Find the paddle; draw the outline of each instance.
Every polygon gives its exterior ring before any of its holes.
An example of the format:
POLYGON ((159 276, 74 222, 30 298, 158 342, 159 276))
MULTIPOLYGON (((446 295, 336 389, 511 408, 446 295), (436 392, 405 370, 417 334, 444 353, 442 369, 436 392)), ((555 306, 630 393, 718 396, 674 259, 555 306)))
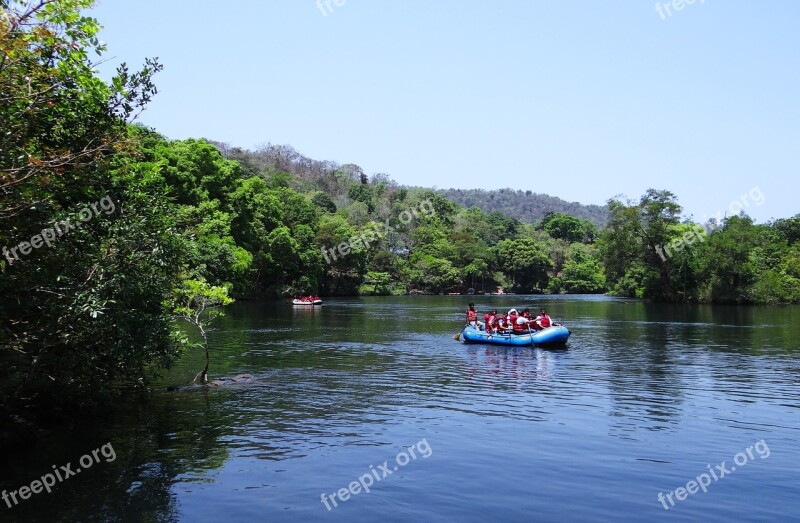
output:
MULTIPOLYGON (((460 341, 460 337, 462 332, 463 332, 463 328, 462 331, 459 332, 454 335, 453 338, 456 341, 460 341)), ((468 323, 467 325, 469 325, 468 323)))
POLYGON ((534 343, 532 333, 530 326, 530 322, 526 322, 526 325, 528 328, 531 341, 531 347, 534 347, 534 343))

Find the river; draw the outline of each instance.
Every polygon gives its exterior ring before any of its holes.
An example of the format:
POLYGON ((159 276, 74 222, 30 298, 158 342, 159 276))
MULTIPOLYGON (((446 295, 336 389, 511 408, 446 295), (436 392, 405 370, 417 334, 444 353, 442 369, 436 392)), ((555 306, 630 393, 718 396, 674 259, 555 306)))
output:
POLYGON ((195 387, 168 393, 166 385, 186 383, 202 368, 202 353, 191 352, 157 382, 149 398, 125 401, 112 414, 90 425, 48 436, 34 451, 6 457, 0 488, 15 490, 70 462, 77 469, 83 455, 104 447, 90 466, 10 508, 0 500, 0 520, 19 521, 576 521, 655 521, 800 520, 800 350, 800 307, 665 306, 602 296, 438 296, 332 299, 311 311, 280 302, 240 302, 232 305, 211 336, 211 378, 251 373, 255 382, 214 388, 195 387), (567 348, 560 350, 465 345, 452 339, 463 325, 464 309, 472 297, 481 316, 488 308, 544 307, 573 331, 567 348))

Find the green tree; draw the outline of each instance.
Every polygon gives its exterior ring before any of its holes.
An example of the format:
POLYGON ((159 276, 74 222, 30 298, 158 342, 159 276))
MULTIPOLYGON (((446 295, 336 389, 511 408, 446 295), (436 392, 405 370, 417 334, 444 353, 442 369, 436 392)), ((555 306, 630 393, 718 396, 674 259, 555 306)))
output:
POLYGON ((326 214, 322 216, 315 238, 316 245, 325 250, 325 272, 321 288, 325 294, 356 294, 366 271, 368 256, 363 244, 350 241, 359 237, 356 231, 343 216, 326 214), (340 244, 346 248, 345 255, 339 249, 340 244))
POLYGON ((503 240, 497 243, 498 258, 500 267, 513 284, 515 290, 525 292, 536 290, 541 290, 547 287, 549 277, 547 273, 552 264, 544 251, 532 238, 522 238, 517 240, 503 240))
POLYGON ((552 238, 565 240, 570 243, 580 242, 584 240, 586 229, 584 224, 580 219, 561 213, 554 213, 541 223, 543 228, 552 238))
MULTIPOLYGON (((32 3, 16 1, 6 3, 0 16, 0 127, 3 131, 0 135, 0 219, 26 220, 18 214, 34 202, 63 204, 66 198, 80 194, 81 187, 86 188, 88 175, 103 164, 107 155, 122 146, 127 121, 137 115, 155 92, 151 76, 162 68, 155 60, 148 60, 141 71, 133 73, 122 63, 108 85, 94 74, 95 63, 89 56, 101 56, 106 47, 97 38, 100 27, 95 19, 81 15, 80 11, 92 6, 91 0, 44 0, 32 3)), ((13 223, 5 223, 2 229, 7 231, 13 223)))
POLYGON ((512 239, 516 236, 519 222, 516 220, 496 211, 492 211, 488 216, 488 221, 493 231, 493 236, 489 243, 496 243, 500 240, 505 239, 512 239))
POLYGON ((162 141, 155 151, 160 165, 162 174, 177 203, 196 206, 207 200, 225 201, 229 193, 233 191, 241 173, 241 168, 237 162, 224 159, 214 146, 203 140, 188 139, 180 141, 162 141))
POLYGON ((462 281, 470 281, 470 287, 475 289, 479 278, 483 284, 484 279, 489 267, 486 261, 482 259, 475 259, 462 269, 462 281))
POLYGON ((322 192, 317 192, 312 199, 312 203, 322 210, 330 213, 334 213, 337 211, 337 207, 331 198, 326 193, 322 192))
POLYGON ((378 295, 386 295, 390 294, 390 284, 392 281, 392 277, 389 273, 370 271, 366 273, 363 287, 365 292, 369 286, 372 286, 372 293, 378 295))
POLYGON ((221 308, 229 304, 233 301, 228 295, 227 288, 209 285, 203 280, 186 279, 182 282, 181 286, 174 290, 174 313, 197 328, 203 340, 202 346, 205 356, 205 368, 194 378, 193 383, 197 382, 198 378, 202 384, 208 384, 209 354, 209 348, 208 335, 211 331, 210 327, 214 320, 223 315, 221 308))
POLYGON ((796 243, 800 240, 800 214, 799 214, 791 218, 775 220, 772 226, 775 229, 783 236, 789 245, 792 245, 796 243))
POLYGON ((756 268, 752 262, 751 253, 754 247, 760 243, 759 238, 761 231, 748 216, 734 216, 725 219, 722 226, 710 234, 702 246, 703 252, 702 279, 707 282, 705 299, 716 302, 729 303, 745 303, 752 302, 751 287, 756 280, 756 268))
POLYGON ((374 196, 371 187, 363 183, 354 183, 349 185, 348 194, 349 198, 357 202, 363 203, 367 208, 369 213, 374 212, 375 208, 374 196))
POLYGON ((80 12, 93 4, 89 0, 4 2, 0 20, 0 168, 0 245, 17 246, 68 218, 75 225, 77 214, 102 201, 104 207, 52 241, 20 256, 9 254, 0 258, 0 292, 4 301, 0 316, 0 407, 21 409, 89 407, 110 396, 118 383, 144 383, 154 365, 170 365, 183 341, 174 328, 168 308, 163 305, 164 290, 172 287, 188 254, 187 240, 175 233, 176 222, 155 169, 134 170, 140 162, 135 158, 140 141, 149 138, 128 125, 155 93, 152 77, 161 67, 150 59, 140 72, 132 72, 123 64, 107 84, 93 73, 104 47, 97 38, 100 24, 80 12))
POLYGON ((672 264, 664 248, 674 239, 674 229, 680 222, 681 207, 677 202, 674 194, 668 191, 649 189, 638 203, 626 203, 613 199, 608 202, 611 213, 611 219, 601 239, 601 257, 609 283, 615 286, 615 293, 633 296, 642 296, 661 301, 676 301, 678 297, 673 286, 672 273, 672 264), (621 288, 615 285, 622 281, 626 282, 621 288))
POLYGON ((258 176, 239 180, 236 189, 229 197, 234 214, 231 225, 231 233, 236 243, 254 254, 261 251, 266 240, 266 235, 281 224, 282 216, 281 203, 275 195, 269 193, 266 183, 258 176))
POLYGON ((604 275, 597 258, 582 250, 577 250, 573 252, 570 260, 566 262, 561 279, 563 290, 568 293, 603 293, 606 289, 604 275))
POLYGON ((459 273, 448 260, 434 257, 428 254, 416 253, 409 258, 411 268, 409 281, 419 289, 436 294, 450 290, 460 284, 459 273))

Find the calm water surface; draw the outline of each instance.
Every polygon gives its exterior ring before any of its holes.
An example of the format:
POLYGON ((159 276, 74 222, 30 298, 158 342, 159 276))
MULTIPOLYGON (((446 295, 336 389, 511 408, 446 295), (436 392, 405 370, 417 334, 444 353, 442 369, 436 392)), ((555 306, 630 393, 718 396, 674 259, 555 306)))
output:
POLYGON ((201 353, 190 354, 163 379, 148 401, 129 401, 104 421, 50 437, 34 452, 6 457, 0 487, 14 490, 110 441, 116 453, 115 461, 99 463, 60 484, 55 492, 38 494, 10 509, 0 501, 0 519, 14 521, 549 521, 652 521, 800 520, 800 307, 663 306, 603 297, 502 297, 475 297, 477 309, 547 306, 553 317, 562 320, 574 332, 566 350, 491 347, 456 343, 468 297, 407 297, 328 300, 317 310, 299 310, 284 303, 235 303, 212 337, 212 378, 248 372, 258 379, 255 384, 165 392, 164 385, 187 383, 202 366, 201 353), (723 464, 729 473, 681 501, 673 491, 723 464), (372 473, 373 486, 336 504, 321 499, 372 473), (657 499, 670 493, 675 505, 657 499))

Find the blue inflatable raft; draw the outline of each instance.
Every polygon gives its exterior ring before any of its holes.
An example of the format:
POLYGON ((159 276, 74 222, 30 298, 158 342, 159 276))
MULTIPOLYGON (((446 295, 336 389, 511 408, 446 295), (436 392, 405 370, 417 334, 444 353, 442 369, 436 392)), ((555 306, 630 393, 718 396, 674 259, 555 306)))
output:
POLYGON ((552 326, 539 331, 534 331, 533 334, 520 334, 500 333, 491 335, 483 331, 467 325, 462 332, 462 337, 466 343, 482 343, 507 346, 562 346, 566 344, 571 333, 566 327, 560 326, 552 326))

